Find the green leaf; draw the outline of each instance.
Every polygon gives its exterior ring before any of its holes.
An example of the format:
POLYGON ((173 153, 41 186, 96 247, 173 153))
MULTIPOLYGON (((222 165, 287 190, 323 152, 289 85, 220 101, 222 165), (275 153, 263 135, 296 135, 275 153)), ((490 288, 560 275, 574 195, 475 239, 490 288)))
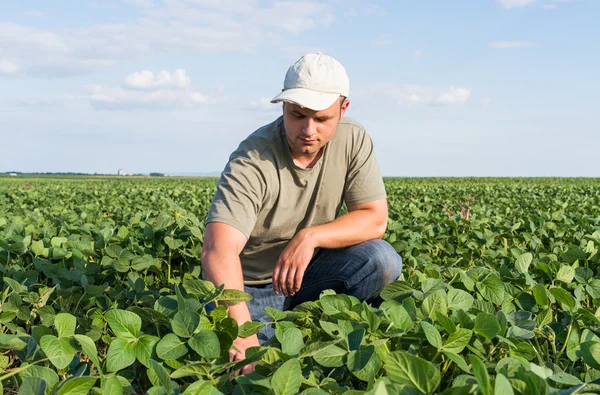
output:
POLYGON ((179 239, 175 239, 169 236, 166 236, 164 239, 165 242, 169 248, 173 250, 177 249, 185 244, 185 242, 184 241, 179 239))
POLYGON ((299 351, 304 347, 304 343, 302 333, 298 328, 293 327, 285 330, 281 335, 277 337, 281 344, 281 349, 284 353, 297 358, 299 351))
POLYGON ((423 314, 434 321, 436 312, 439 312, 440 314, 447 315, 447 305, 446 296, 440 292, 434 292, 426 297, 422 305, 423 314))
POLYGON ((185 355, 188 351, 188 350, 184 343, 173 333, 169 333, 162 338, 156 345, 156 352, 157 356, 163 360, 174 360, 179 358, 185 355))
POLYGON ((215 287, 213 283, 209 281, 205 280, 197 279, 190 277, 189 278, 189 274, 184 277, 183 286, 185 290, 188 294, 198 296, 202 298, 210 294, 215 291, 215 287))
POLYGON ((585 260, 587 256, 587 254, 580 248, 576 246, 573 246, 565 253, 561 255, 561 259, 565 262, 569 264, 573 264, 575 261, 580 260, 585 260))
POLYGON ((522 274, 528 273, 529 267, 533 260, 533 255, 530 253, 525 253, 521 255, 517 258, 517 260, 515 266, 518 272, 522 274))
POLYGON ((54 325, 58 333, 58 337, 66 337, 73 336, 75 332, 76 324, 76 319, 73 315, 66 313, 60 313, 55 316, 54 325))
POLYGON ((500 325, 496 318, 484 312, 480 312, 476 318, 474 332, 490 340, 494 339, 500 332, 500 325))
POLYGON ((56 393, 56 395, 85 395, 89 392, 96 382, 96 377, 72 377, 66 380, 60 388, 56 393))
POLYGON ((121 383, 117 377, 115 376, 111 376, 106 379, 103 383, 102 390, 102 394, 113 395, 122 395, 123 393, 123 387, 121 383))
POLYGON ((68 366, 73 359, 77 351, 72 346, 69 338, 57 338, 52 335, 43 335, 40 341, 40 346, 53 365, 58 369, 62 369, 68 366))
POLYGON ((533 288, 533 294, 537 304, 541 306, 542 308, 546 308, 549 304, 549 300, 547 295, 547 291, 543 284, 539 283, 533 288))
POLYGON ((228 301, 234 303, 246 302, 252 299, 251 295, 247 293, 240 290, 234 289, 224 289, 222 293, 217 299, 223 301, 228 301))
POLYGON ((45 395, 47 385, 46 381, 42 378, 38 377, 26 377, 19 388, 18 395, 45 395))
POLYGON ((170 376, 171 378, 176 379, 180 378, 193 376, 198 377, 203 377, 208 376, 211 372, 212 365, 208 363, 204 362, 194 362, 183 366, 174 371, 170 376))
POLYGON ((453 288, 448 291, 447 300, 448 298, 448 309, 453 310, 461 310, 468 311, 472 307, 474 299, 472 295, 464 291, 459 289, 453 288))
POLYGON ((366 330, 363 328, 359 328, 349 333, 347 338, 348 342, 349 350, 351 351, 358 350, 360 347, 363 340, 365 336, 366 330))
POLYGON ((238 325, 237 321, 230 317, 227 317, 215 325, 216 326, 216 330, 225 332, 229 334, 232 339, 236 339, 238 336, 238 325))
POLYGON ((106 368, 108 372, 115 372, 123 369, 131 365, 135 360, 134 344, 129 342, 121 338, 115 338, 112 342, 109 347, 106 358, 106 368))
POLYGON ((586 364, 595 369, 600 369, 600 343, 593 341, 587 341, 589 342, 584 342, 580 344, 581 353, 586 364))
POLYGON ((189 340, 188 345, 197 353, 202 357, 208 359, 216 358, 221 354, 221 349, 219 339, 215 332, 211 330, 200 330, 189 340))
POLYGON ((473 371, 480 389, 483 395, 493 395, 489 375, 485 366, 481 360, 475 356, 471 354, 470 360, 473 371))
POLYGON ((574 311, 576 303, 574 297, 567 291, 561 288, 550 288, 550 292, 559 303, 569 311, 574 311))
POLYGON ((180 337, 191 337, 195 331, 198 327, 200 322, 200 314, 194 311, 186 310, 181 310, 176 313, 172 320, 172 329, 175 334, 180 337))
POLYGON ((135 256, 131 261, 131 268, 136 271, 142 271, 147 269, 154 265, 156 265, 156 261, 151 255, 147 254, 146 254, 142 256, 135 256))
MULTIPOLYGON (((372 382, 374 378, 379 376, 379 373, 382 366, 382 361, 377 352, 374 352, 364 368, 361 370, 356 371, 352 371, 352 374, 360 380, 368 382, 372 382)), ((372 346, 366 346, 367 348, 372 346)))
POLYGON ((27 368, 19 372, 19 374, 24 380, 29 377, 43 379, 48 390, 52 390, 59 381, 59 377, 57 373, 53 370, 47 367, 42 366, 38 365, 30 365, 26 367, 27 368))
POLYGON ((239 327, 238 337, 246 338, 255 334, 259 332, 266 324, 263 322, 259 322, 247 321, 239 327))
POLYGON ((347 295, 339 294, 341 295, 326 295, 321 297, 320 300, 324 313, 332 317, 336 317, 341 314, 347 313, 351 308, 351 304, 350 300, 347 295))
POLYGON ((136 359, 141 363, 148 368, 150 368, 149 361, 153 356, 153 352, 156 345, 160 339, 158 337, 149 335, 142 335, 137 341, 133 343, 133 351, 136 359))
POLYGON ((271 379, 271 384, 275 395, 296 395, 301 385, 301 378, 302 374, 300 361, 294 358, 289 360, 279 367, 271 379))
POLYGON ((381 298, 387 301, 387 300, 400 299, 407 296, 411 295, 413 292, 413 288, 406 282, 399 280, 395 280, 397 281, 392 282, 385 286, 383 290, 380 293, 381 298))
POLYGON ((571 386, 575 386, 583 384, 581 380, 574 376, 565 372, 558 372, 560 373, 556 373, 549 377, 549 379, 557 383, 566 385, 571 386))
POLYGON ((413 321, 409 314, 405 308, 401 303, 394 300, 390 300, 383 302, 380 306, 384 313, 397 329, 401 329, 407 331, 414 325, 413 321))
POLYGON ((164 367, 158 362, 152 359, 150 359, 149 363, 151 368, 157 376, 159 381, 161 385, 167 392, 167 394, 171 394, 172 390, 172 385, 171 380, 168 373, 164 367))
POLYGON ((442 346, 442 339, 440 334, 438 330, 432 325, 426 321, 422 321, 421 326, 429 343, 437 349, 439 350, 442 346))
POLYGON ((369 328, 371 332, 374 332, 379 328, 381 321, 380 317, 376 314, 374 313, 373 308, 369 306, 366 302, 363 302, 363 310, 362 317, 366 319, 367 323, 369 324, 369 328))
POLYGON ((43 240, 37 240, 39 241, 34 241, 31 246, 31 251, 37 256, 39 256, 48 257, 49 249, 44 247, 44 245, 43 240))
POLYGON ((494 274, 490 274, 484 281, 476 284, 477 288, 483 297, 490 302, 497 305, 501 305, 503 303, 504 297, 505 292, 503 283, 498 276, 494 274))
POLYGON ((466 346, 469 342, 472 336, 472 331, 464 328, 458 328, 454 333, 449 336, 442 346, 442 350, 457 354, 461 352, 466 346))
POLYGON ((429 362, 425 360, 402 351, 394 351, 386 356, 384 363, 385 370, 389 379, 400 384, 407 384, 413 386, 423 393, 430 394, 439 386, 441 380, 440 371, 429 362))
POLYGON ((78 334, 73 336, 81 346, 83 352, 92 362, 96 367, 102 376, 102 366, 99 360, 96 346, 92 339, 87 336, 78 334))
POLYGON ((567 284, 571 283, 575 275, 575 270, 574 268, 570 266, 562 265, 556 275, 556 279, 563 282, 567 284))
POLYGON ((279 321, 285 319, 286 317, 286 313, 278 309, 268 306, 264 308, 265 315, 266 314, 267 315, 275 321, 279 321))
POLYGON ((114 309, 105 313, 105 318, 115 335, 119 338, 127 340, 135 340, 137 337, 141 328, 142 322, 140 317, 136 314, 130 311, 114 309))
POLYGON ((499 373, 496 376, 494 386, 494 394, 498 395, 502 394, 503 395, 514 395, 514 392, 512 387, 509 381, 503 374, 499 373))
POLYGON ((370 345, 365 347, 361 347, 357 350, 351 351, 348 355, 346 364, 348 368, 351 372, 357 372, 363 370, 367 365, 373 356, 375 352, 374 346, 370 345))
POLYGON ((462 370, 466 373, 471 373, 470 369, 465 360, 462 356, 448 351, 443 351, 444 356, 445 355, 451 360, 462 370))
POLYGON ((345 349, 336 344, 332 344, 320 349, 313 354, 313 358, 317 362, 323 366, 328 367, 338 367, 343 366, 344 362, 344 356, 348 353, 345 349))
POLYGON ((436 318, 439 324, 450 334, 454 333, 456 331, 457 327, 453 320, 450 318, 441 314, 438 312, 436 312, 436 318))

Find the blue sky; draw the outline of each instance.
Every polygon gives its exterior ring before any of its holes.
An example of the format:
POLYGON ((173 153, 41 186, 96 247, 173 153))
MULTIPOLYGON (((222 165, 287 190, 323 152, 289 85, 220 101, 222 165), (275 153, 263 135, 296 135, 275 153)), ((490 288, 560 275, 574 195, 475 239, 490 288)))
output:
POLYGON ((180 173, 221 172, 229 155, 248 134, 280 115, 281 107, 268 101, 280 91, 287 67, 306 52, 321 51, 335 57, 346 67, 350 80, 350 105, 347 115, 362 123, 373 139, 380 168, 386 176, 600 176, 600 129, 597 115, 600 61, 600 1, 580 0, 345 1, 183 0, 57 0, 0 2, 0 171, 115 173, 121 167, 126 173, 151 172, 180 173))

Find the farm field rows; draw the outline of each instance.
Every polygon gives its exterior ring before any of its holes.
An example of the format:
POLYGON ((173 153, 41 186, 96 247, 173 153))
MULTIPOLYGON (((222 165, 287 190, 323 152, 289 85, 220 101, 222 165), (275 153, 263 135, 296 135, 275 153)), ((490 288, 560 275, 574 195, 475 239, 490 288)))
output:
POLYGON ((230 364, 228 350, 234 338, 256 333, 264 323, 247 323, 239 327, 222 306, 207 314, 205 304, 217 300, 237 302, 247 299, 244 293, 217 288, 202 279, 200 262, 205 217, 216 187, 216 178, 0 178, 0 371, 0 380, 5 393, 34 394, 289 394, 543 394, 600 393, 600 179, 386 179, 390 220, 384 237, 404 259, 403 277, 384 288, 381 308, 373 308, 349 296, 325 292, 318 301, 305 303, 290 312, 268 310, 277 334, 269 345, 249 350, 246 361, 230 364), (246 363, 256 364, 255 373, 236 376, 235 372, 246 363))

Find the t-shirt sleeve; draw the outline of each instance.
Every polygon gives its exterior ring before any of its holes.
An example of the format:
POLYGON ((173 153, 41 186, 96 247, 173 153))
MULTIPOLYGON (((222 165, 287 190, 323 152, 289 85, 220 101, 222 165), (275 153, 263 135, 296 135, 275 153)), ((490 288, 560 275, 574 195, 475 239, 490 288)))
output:
POLYGON ((257 216, 264 200, 266 189, 266 184, 264 176, 257 165, 251 159, 244 157, 231 158, 226 166, 217 185, 217 190, 207 215, 206 224, 213 222, 219 222, 228 224, 236 228, 249 238, 257 220, 257 216))
POLYGON ((387 197, 385 188, 379 167, 376 160, 373 143, 371 137, 363 131, 356 136, 350 147, 351 153, 344 191, 344 199, 348 207, 366 203, 376 200, 382 199, 387 197))

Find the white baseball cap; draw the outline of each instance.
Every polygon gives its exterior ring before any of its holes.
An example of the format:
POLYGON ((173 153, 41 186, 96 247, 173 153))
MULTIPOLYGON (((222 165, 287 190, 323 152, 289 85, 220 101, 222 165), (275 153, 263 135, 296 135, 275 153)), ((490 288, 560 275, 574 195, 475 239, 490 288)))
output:
POLYGON ((336 60, 330 56, 318 52, 304 55, 288 68, 284 82, 284 88, 281 93, 271 100, 271 104, 283 101, 294 103, 306 108, 319 111, 329 108, 340 96, 349 97, 349 80, 345 68, 336 60))

